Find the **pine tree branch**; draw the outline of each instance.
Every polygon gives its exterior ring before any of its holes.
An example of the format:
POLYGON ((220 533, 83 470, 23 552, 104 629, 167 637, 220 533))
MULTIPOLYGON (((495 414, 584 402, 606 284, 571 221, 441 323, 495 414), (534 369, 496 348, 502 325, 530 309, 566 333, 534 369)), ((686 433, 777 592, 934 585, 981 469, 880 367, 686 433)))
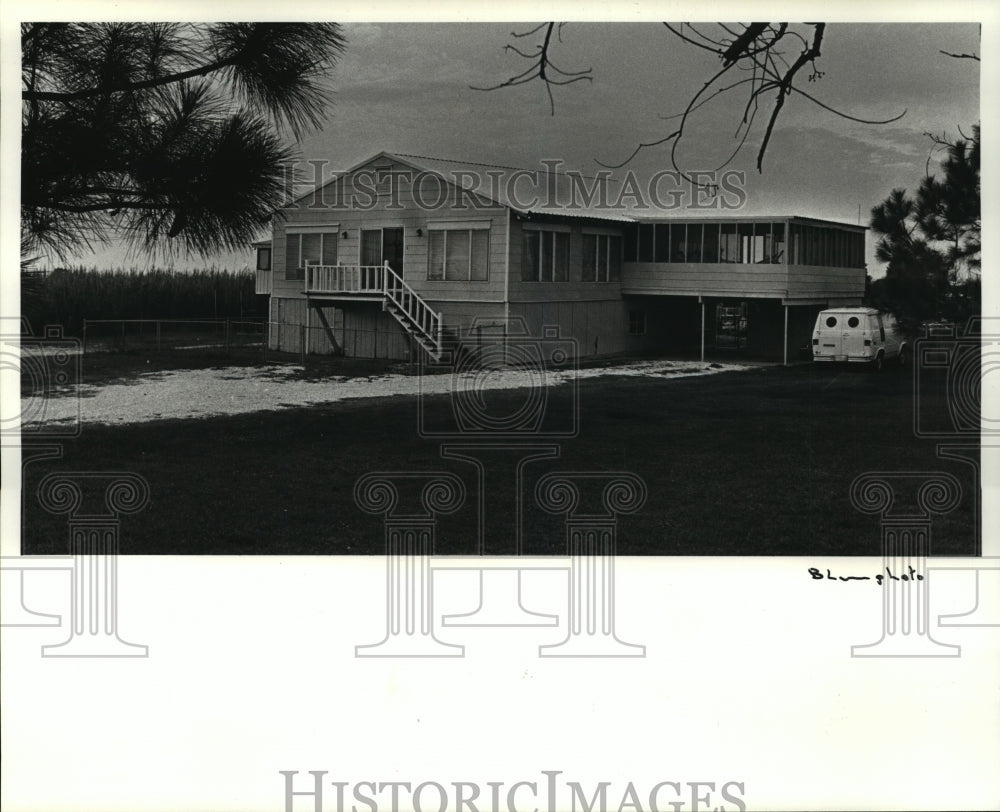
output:
POLYGON ((27 90, 22 92, 22 100, 39 101, 71 102, 121 92, 131 92, 159 87, 207 75, 236 63, 236 56, 210 63, 185 71, 136 82, 124 82, 110 83, 93 88, 74 92, 40 91, 27 90))

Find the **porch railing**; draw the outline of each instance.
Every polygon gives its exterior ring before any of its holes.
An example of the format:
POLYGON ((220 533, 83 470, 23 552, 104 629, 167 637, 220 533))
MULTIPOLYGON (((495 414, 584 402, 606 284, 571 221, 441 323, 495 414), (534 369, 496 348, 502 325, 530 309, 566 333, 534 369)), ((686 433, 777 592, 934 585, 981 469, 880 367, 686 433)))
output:
POLYGON ((384 292, 383 265, 337 265, 327 266, 306 264, 305 269, 305 293, 369 293, 380 294, 384 292))
POLYGON ((427 348, 436 355, 440 353, 442 342, 442 317, 385 262, 381 265, 305 265, 305 293, 310 294, 374 294, 382 296, 384 305, 409 331, 418 334, 433 347, 427 348))

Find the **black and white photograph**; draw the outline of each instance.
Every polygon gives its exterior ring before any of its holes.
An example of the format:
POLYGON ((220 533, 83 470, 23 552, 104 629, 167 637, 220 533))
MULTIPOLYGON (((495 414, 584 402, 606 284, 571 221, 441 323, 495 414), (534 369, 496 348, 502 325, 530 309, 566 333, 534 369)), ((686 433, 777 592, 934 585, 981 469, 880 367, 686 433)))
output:
POLYGON ((995 218, 994 152, 980 150, 995 128, 997 13, 985 2, 947 9, 923 3, 769 9, 830 22, 661 22, 660 16, 745 18, 764 6, 529 6, 336 9, 320 3, 7 5, 2 15, 2 487, 3 810, 550 812, 998 808, 1000 569, 994 405, 1000 317, 984 260, 983 219, 995 218))

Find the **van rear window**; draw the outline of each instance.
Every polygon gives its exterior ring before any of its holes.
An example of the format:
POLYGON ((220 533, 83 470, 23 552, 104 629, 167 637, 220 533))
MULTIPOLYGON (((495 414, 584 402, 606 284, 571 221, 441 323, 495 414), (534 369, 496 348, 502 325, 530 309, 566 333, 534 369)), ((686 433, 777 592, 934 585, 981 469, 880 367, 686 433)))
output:
POLYGON ((859 324, 859 319, 853 316, 848 319, 848 326, 851 328, 856 328, 859 324))
POLYGON ((831 328, 836 326, 837 320, 835 316, 831 316, 826 319, 826 326, 831 328))

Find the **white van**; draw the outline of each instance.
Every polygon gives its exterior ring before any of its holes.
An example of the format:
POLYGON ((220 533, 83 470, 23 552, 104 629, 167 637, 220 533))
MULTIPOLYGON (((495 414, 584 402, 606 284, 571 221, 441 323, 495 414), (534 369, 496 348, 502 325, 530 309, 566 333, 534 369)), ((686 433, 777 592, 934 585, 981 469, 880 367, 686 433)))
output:
POLYGON ((886 362, 895 360, 902 364, 906 364, 909 350, 908 343, 893 316, 868 307, 844 307, 825 310, 818 314, 812 339, 813 361, 867 363, 877 370, 881 370, 886 362))

